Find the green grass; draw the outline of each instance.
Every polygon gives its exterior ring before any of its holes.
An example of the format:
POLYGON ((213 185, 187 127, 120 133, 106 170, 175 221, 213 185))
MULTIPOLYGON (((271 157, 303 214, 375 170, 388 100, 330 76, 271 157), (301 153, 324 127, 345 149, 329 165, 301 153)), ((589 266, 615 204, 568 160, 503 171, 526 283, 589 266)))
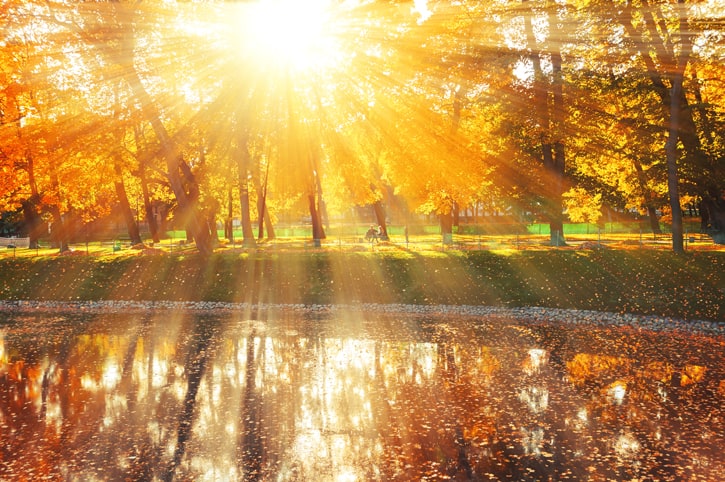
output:
POLYGON ((172 300, 307 304, 394 303, 517 306, 540 306, 663 315, 689 319, 725 320, 725 251, 693 251, 681 256, 662 250, 572 250, 430 251, 418 252, 405 250, 344 252, 324 250, 278 252, 225 250, 205 260, 191 251, 174 254, 128 255, 0 257, 0 299, 15 300, 172 300))

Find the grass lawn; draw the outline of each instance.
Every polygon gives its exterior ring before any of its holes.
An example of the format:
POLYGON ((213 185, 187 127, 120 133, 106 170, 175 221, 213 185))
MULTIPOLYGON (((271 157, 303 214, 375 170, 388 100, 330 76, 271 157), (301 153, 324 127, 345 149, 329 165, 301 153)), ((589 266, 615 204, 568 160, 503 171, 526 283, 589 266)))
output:
POLYGON ((465 250, 440 248, 411 250, 399 245, 376 248, 342 249, 333 245, 320 249, 221 249, 208 259, 202 259, 191 247, 169 252, 159 249, 138 251, 127 249, 113 255, 109 249, 98 252, 78 250, 72 255, 60 256, 49 250, 28 255, 6 252, 0 256, 0 300, 169 300, 319 304, 388 303, 519 306, 537 306, 663 315, 681 318, 725 321, 725 252, 721 249, 690 251, 680 257, 665 249, 564 249, 558 248, 465 250))

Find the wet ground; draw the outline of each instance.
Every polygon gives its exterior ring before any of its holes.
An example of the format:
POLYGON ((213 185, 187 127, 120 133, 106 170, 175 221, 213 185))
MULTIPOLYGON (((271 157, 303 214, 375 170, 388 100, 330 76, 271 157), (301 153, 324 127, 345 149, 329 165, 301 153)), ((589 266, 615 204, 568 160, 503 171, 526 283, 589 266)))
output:
POLYGON ((128 313, 0 312, 0 480, 155 480, 166 481, 281 480, 308 481, 427 480, 725 480, 725 336, 675 330, 652 331, 628 327, 519 321, 479 316, 442 316, 344 312, 308 314, 247 311, 220 314, 162 309, 128 313))

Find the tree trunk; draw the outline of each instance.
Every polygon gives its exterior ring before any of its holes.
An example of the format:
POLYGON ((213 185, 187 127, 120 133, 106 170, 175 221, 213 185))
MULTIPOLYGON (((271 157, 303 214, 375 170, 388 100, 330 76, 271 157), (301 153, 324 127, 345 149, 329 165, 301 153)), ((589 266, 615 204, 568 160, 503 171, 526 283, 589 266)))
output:
POLYGON ((257 201, 257 205, 258 227, 258 232, 257 237, 258 241, 262 241, 264 238, 265 208, 265 204, 264 195, 259 195, 257 201))
POLYGON ((389 237, 387 233, 386 218, 385 209, 382 202, 378 200, 373 204, 373 208, 377 223, 380 227, 379 240, 389 241, 389 237))
POLYGON ((712 236, 715 244, 725 244, 725 191, 723 192, 716 192, 708 193, 702 200, 700 204, 701 227, 701 231, 712 236))
MULTIPOLYGON (((563 128, 565 111, 563 91, 562 64, 561 54, 558 48, 551 50, 552 74, 553 78, 551 87, 553 92, 553 96, 551 136, 554 140, 553 145, 553 163, 550 168, 554 189, 551 194, 552 200, 553 218, 550 224, 551 242, 552 246, 561 246, 566 244, 563 231, 564 220, 563 209, 563 200, 565 165, 565 147, 563 141, 563 128)), ((555 16, 550 11, 549 18, 550 24, 555 24, 556 20, 555 16)), ((560 30, 551 28, 556 33, 561 34, 560 30)))
POLYGON ((247 247, 255 247, 256 243, 253 231, 251 220, 249 197, 248 181, 244 175, 243 179, 240 175, 240 188, 239 186, 240 194, 241 222, 242 226, 243 244, 247 247))
POLYGON ((29 248, 36 249, 39 247, 39 239, 44 229, 42 221, 37 209, 38 203, 36 197, 32 195, 29 199, 22 202, 22 207, 24 218, 25 229, 29 238, 29 248))
MULTIPOLYGON (((550 228, 550 245, 561 246, 565 244, 563 233, 563 209, 562 205, 563 183, 565 168, 565 153, 563 143, 561 139, 564 111, 562 68, 562 58, 558 47, 550 48, 550 57, 552 73, 552 81, 548 82, 544 73, 544 55, 536 49, 536 41, 532 19, 534 11, 525 16, 525 26, 528 44, 534 69, 534 85, 533 90, 535 114, 540 128, 542 163, 547 176, 545 195, 546 199, 545 214, 548 219, 550 228)), ((556 26, 557 19, 555 13, 550 11, 549 17, 550 37, 562 34, 556 26)), ((550 44, 561 41, 558 36, 550 44)))
MULTIPOLYGON (((151 200, 146 173, 146 161, 142 159, 139 159, 139 168, 138 173, 139 181, 141 186, 144 206, 145 217, 153 243, 160 243, 160 237, 159 228, 151 200)), ((140 126, 136 125, 134 127, 134 136, 137 149, 141 144, 141 139, 140 126)))
POLYGON ((213 245, 217 245, 219 242, 219 237, 217 227, 217 221, 216 217, 217 213, 215 210, 209 210, 207 217, 207 224, 209 228, 213 245))
POLYGON ((265 202, 264 216, 264 220, 266 225, 267 233, 267 240, 275 239, 276 235, 275 231, 270 214, 265 202))
POLYGON ((659 221, 659 218, 657 214, 656 209, 653 205, 649 204, 646 206, 647 211, 647 215, 651 230, 654 235, 662 234, 662 232, 659 221))
POLYGON ((672 237, 673 249, 675 253, 684 253, 683 219, 680 201, 678 182, 678 168, 677 166, 678 154, 677 146, 678 142, 678 134, 680 127, 680 112, 681 108, 680 95, 683 80, 682 75, 675 75, 673 79, 670 113, 670 122, 669 135, 665 146, 667 166, 667 182, 672 214, 672 237))
POLYGON ((439 214, 439 220, 441 232, 442 240, 442 244, 447 245, 452 244, 453 237, 452 233, 453 221, 452 211, 447 211, 449 212, 439 214))
POLYGON ((159 228, 150 197, 148 186, 148 182, 145 175, 145 169, 142 167, 139 175, 142 192, 144 207, 145 217, 153 243, 160 243, 160 237, 159 228))
POLYGON ((244 247, 255 247, 256 243, 252 226, 251 220, 249 196, 249 181, 248 177, 250 160, 247 142, 248 138, 246 133, 242 133, 239 140, 238 153, 237 171, 239 185, 240 197, 241 217, 243 240, 244 247))
POLYGON ((40 202, 40 196, 35 178, 34 161, 32 154, 29 149, 26 153, 27 168, 28 178, 31 195, 22 205, 29 241, 29 247, 35 249, 39 248, 39 240, 43 233, 47 233, 41 219, 39 210, 40 202))
POLYGON ((137 71, 132 67, 121 65, 126 71, 125 78, 142 108, 146 118, 151 125, 160 144, 160 154, 164 158, 167 170, 166 174, 177 202, 182 220, 189 231, 200 253, 204 256, 210 255, 213 250, 210 231, 198 208, 198 185, 193 177, 189 177, 190 170, 178 148, 163 124, 161 115, 151 97, 143 85, 137 71))
POLYGON ((317 164, 316 157, 312 158, 310 166, 311 170, 310 174, 311 178, 310 186, 312 191, 309 194, 310 212, 312 223, 313 232, 312 233, 315 244, 318 244, 321 239, 326 239, 326 235, 322 219, 326 219, 324 203, 322 196, 322 188, 317 164))
POLYGON ((117 163, 114 167, 116 175, 114 182, 115 189, 120 210, 128 231, 131 245, 137 245, 142 244, 142 241, 137 221, 134 217, 134 214, 129 202, 122 177, 122 171, 120 166, 117 163))
POLYGON ((233 191, 231 185, 228 190, 227 199, 227 214, 225 222, 225 237, 230 243, 234 244, 234 237, 233 214, 233 191))
POLYGON ((267 239, 275 239, 275 234, 267 206, 267 187, 268 177, 269 161, 267 164, 267 171, 265 174, 264 179, 261 185, 257 177, 254 177, 255 187, 258 194, 257 202, 258 222, 258 240, 264 239, 265 226, 266 224, 267 239))
POLYGON ((647 185, 647 179, 645 178, 645 174, 641 164, 637 158, 633 162, 634 167, 637 174, 637 179, 643 194, 644 204, 648 215, 648 219, 652 233, 656 235, 662 233, 659 223, 658 217, 656 213, 656 209, 653 202, 653 194, 647 185))
POLYGON ((316 186, 317 198, 317 211, 319 218, 321 229, 321 237, 317 239, 326 239, 325 228, 329 229, 329 218, 327 214, 326 204, 323 197, 322 192, 322 187, 321 183, 320 176, 316 174, 318 170, 315 170, 315 178, 317 182, 316 186))
MULTIPOLYGON (((684 252, 684 238, 683 219, 679 191, 678 156, 677 144, 679 139, 690 139, 693 135, 688 135, 683 127, 693 122, 690 111, 686 119, 684 106, 686 101, 683 88, 684 74, 687 67, 692 46, 692 34, 682 8, 685 1, 678 0, 678 29, 680 40, 680 55, 679 59, 672 57, 670 64, 672 72, 669 112, 670 118, 668 139, 665 145, 667 168, 667 182, 672 214, 672 223, 673 251, 679 254, 684 252)), ((697 147, 695 151, 699 151, 699 141, 697 147)), ((691 155, 697 155, 696 152, 692 152, 691 155)))
POLYGON ((550 246, 561 246, 565 245, 565 240, 563 232, 563 220, 562 207, 561 176, 564 174, 559 171, 559 165, 556 160, 555 147, 548 143, 542 143, 542 149, 543 153, 542 157, 544 166, 548 176, 547 179, 551 189, 547 191, 545 213, 547 219, 549 223, 550 233, 550 246))
POLYGON ((66 231, 66 227, 60 210, 56 205, 50 208, 52 220, 51 222, 50 233, 51 244, 52 248, 57 249, 62 253, 70 250, 68 239, 68 234, 66 231))
POLYGON ((58 249, 61 253, 70 250, 69 243, 70 236, 60 208, 60 201, 61 197, 60 192, 60 185, 55 171, 50 174, 52 190, 56 194, 57 198, 56 204, 54 204, 50 207, 50 211, 52 219, 50 236, 52 247, 58 249))
POLYGON ((687 21, 683 0, 678 0, 676 10, 678 14, 678 23, 676 31, 679 37, 680 55, 679 60, 672 50, 665 45, 665 37, 667 43, 673 42, 674 31, 663 30, 658 33, 655 22, 649 9, 643 9, 642 13, 645 17, 645 22, 634 21, 632 3, 625 11, 626 17, 623 25, 638 47, 654 90, 659 96, 665 111, 670 117, 668 137, 665 146, 667 169, 667 181, 672 217, 673 251, 680 253, 684 252, 683 226, 679 192, 678 155, 677 148, 678 140, 682 141, 685 149, 691 157, 696 158, 702 154, 691 110, 684 108, 686 101, 683 88, 684 73, 689 62, 689 58, 692 48, 692 33, 687 21), (659 61, 666 72, 671 73, 671 89, 667 89, 657 66, 648 49, 651 45, 656 50, 659 61), (637 30, 637 26, 648 26, 649 30, 646 34, 641 30, 637 30))
POLYGON ((316 198, 314 192, 308 194, 308 203, 312 226, 312 237, 314 242, 316 246, 319 246, 320 240, 324 238, 325 234, 321 222, 320 217, 317 211, 316 204, 316 198))

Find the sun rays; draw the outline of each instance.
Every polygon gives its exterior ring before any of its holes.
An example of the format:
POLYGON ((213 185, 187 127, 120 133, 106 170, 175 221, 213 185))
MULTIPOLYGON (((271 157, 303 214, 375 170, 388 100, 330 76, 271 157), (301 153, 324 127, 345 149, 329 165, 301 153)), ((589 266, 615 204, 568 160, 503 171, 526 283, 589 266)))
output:
POLYGON ((234 5, 232 12, 231 28, 236 28, 232 39, 240 44, 235 47, 242 51, 252 51, 252 57, 259 62, 281 65, 295 72, 302 72, 321 69, 335 65, 341 55, 340 46, 335 37, 335 20, 331 2, 324 0, 317 0, 309 2, 300 2, 289 0, 270 0, 253 3, 242 3, 234 5))

